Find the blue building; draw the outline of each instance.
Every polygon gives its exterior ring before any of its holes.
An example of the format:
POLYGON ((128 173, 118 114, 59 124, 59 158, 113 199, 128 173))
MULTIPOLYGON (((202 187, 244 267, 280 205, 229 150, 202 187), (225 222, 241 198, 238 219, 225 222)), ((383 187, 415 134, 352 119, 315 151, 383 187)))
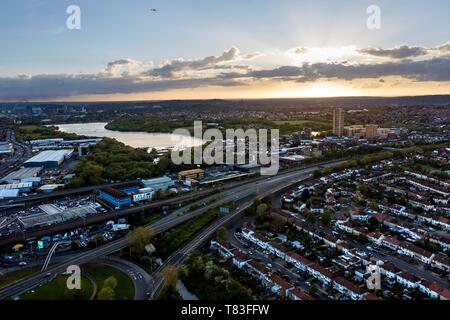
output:
POLYGON ((99 193, 100 198, 110 204, 115 208, 121 208, 130 206, 132 203, 132 197, 126 193, 122 191, 112 188, 107 188, 100 190, 100 195, 99 193))
POLYGON ((139 193, 139 191, 144 185, 138 182, 129 182, 131 183, 126 183, 115 186, 116 187, 111 187, 100 190, 99 197, 106 202, 110 204, 115 208, 122 208, 127 207, 131 205, 133 201, 133 195, 139 193))

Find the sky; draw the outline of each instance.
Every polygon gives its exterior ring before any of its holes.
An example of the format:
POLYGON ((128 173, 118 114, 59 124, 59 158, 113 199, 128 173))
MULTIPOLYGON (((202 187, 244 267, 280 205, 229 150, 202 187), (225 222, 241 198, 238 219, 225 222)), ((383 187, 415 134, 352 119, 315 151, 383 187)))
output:
POLYGON ((382 96, 450 94, 450 1, 446 0, 244 0, 94 0, 16 0, 0 2, 0 101, 90 101, 237 98, 322 97, 331 96, 382 96), (80 7, 80 29, 70 30, 66 23, 71 14, 65 11, 71 4, 80 7), (373 12, 366 12, 370 5, 376 5, 380 10, 379 29, 368 29, 367 20, 374 17, 373 12))

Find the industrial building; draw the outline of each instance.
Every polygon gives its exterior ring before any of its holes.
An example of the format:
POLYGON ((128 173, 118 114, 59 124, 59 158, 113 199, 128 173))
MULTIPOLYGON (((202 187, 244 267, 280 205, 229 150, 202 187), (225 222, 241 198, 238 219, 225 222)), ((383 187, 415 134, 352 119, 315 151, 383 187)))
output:
POLYGON ((0 199, 7 199, 5 200, 17 198, 19 195, 19 190, 17 189, 4 189, 0 190, 0 199))
POLYGON ((99 191, 99 195, 100 199, 106 202, 111 205, 115 208, 118 209, 130 206, 133 201, 141 201, 149 199, 153 196, 153 189, 150 195, 148 189, 143 189, 144 185, 138 182, 132 182, 130 183, 126 183, 113 187, 104 188, 99 191), (141 194, 140 190, 144 190, 145 195, 139 196, 135 196, 141 194))
POLYGON ((145 187, 153 189, 156 192, 160 191, 160 190, 164 191, 168 189, 172 186, 174 185, 174 181, 170 178, 166 176, 161 176, 163 177, 153 178, 155 179, 142 180, 142 182, 145 186, 145 187))
POLYGON ((204 176, 204 170, 202 169, 194 169, 192 170, 182 171, 178 173, 178 176, 180 180, 192 179, 199 180, 197 179, 202 179, 204 176))
POLYGON ((113 205, 114 208, 121 208, 130 206, 132 202, 132 200, 131 196, 122 191, 118 190, 114 188, 104 188, 99 191, 100 200, 101 199, 112 205, 113 205))
POLYGON ((35 167, 52 168, 56 168, 60 166, 63 162, 71 157, 74 151, 73 149, 65 149, 63 150, 50 150, 41 152, 37 155, 28 160, 24 162, 24 167, 35 167))
POLYGON ((29 181, 23 181, 32 178, 36 178, 43 169, 43 167, 32 167, 28 168, 22 168, 16 171, 12 172, 0 180, 0 183, 8 183, 8 184, 24 182, 31 182, 29 181))
POLYGON ((0 191, 3 190, 14 190, 14 189, 18 190, 19 193, 24 193, 29 192, 31 191, 33 187, 33 183, 32 182, 29 182, 25 183, 16 183, 10 184, 0 185, 0 191))
POLYGON ((86 205, 78 207, 71 208, 64 210, 55 206, 46 206, 48 207, 41 206, 40 208, 43 212, 41 213, 24 217, 19 217, 18 219, 22 226, 26 229, 32 229, 30 228, 49 226, 71 220, 83 218, 89 216, 94 215, 98 212, 94 206, 86 205))
POLYGON ((35 151, 49 149, 78 148, 82 147, 86 148, 81 153, 85 153, 89 147, 89 146, 94 145, 98 143, 103 139, 99 138, 94 138, 74 140, 66 140, 59 138, 55 139, 45 139, 29 141, 35 151))
POLYGON ((38 189, 42 192, 47 193, 55 192, 54 191, 63 187, 65 186, 62 184, 47 184, 42 186, 38 189))

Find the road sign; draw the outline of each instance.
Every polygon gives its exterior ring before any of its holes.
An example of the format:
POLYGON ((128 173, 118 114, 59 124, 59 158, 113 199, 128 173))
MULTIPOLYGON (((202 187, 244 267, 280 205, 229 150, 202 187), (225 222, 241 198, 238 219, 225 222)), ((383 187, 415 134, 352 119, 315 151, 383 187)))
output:
POLYGON ((230 213, 230 209, 226 207, 220 207, 220 213, 225 214, 226 214, 230 213))

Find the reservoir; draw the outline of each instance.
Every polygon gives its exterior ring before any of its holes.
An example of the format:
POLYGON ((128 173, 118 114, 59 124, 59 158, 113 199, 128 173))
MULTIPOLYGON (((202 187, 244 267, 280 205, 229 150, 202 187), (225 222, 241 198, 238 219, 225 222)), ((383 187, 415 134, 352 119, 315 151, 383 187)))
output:
POLYGON ((202 140, 197 138, 171 134, 172 133, 157 133, 135 132, 127 132, 113 131, 105 129, 106 123, 84 123, 82 124, 67 124, 55 125, 60 131, 68 133, 74 133, 80 135, 92 137, 104 137, 113 138, 129 146, 136 148, 172 149, 180 149, 202 145, 202 140))

